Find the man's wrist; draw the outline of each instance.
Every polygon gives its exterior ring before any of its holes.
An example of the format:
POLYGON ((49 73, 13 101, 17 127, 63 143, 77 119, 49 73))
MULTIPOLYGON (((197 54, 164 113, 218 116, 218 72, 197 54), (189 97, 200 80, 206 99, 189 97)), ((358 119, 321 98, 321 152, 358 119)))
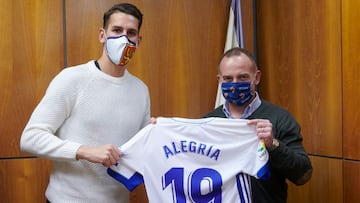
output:
POLYGON ((272 143, 270 147, 268 147, 268 151, 272 151, 278 148, 280 144, 278 140, 274 138, 272 139, 272 143))

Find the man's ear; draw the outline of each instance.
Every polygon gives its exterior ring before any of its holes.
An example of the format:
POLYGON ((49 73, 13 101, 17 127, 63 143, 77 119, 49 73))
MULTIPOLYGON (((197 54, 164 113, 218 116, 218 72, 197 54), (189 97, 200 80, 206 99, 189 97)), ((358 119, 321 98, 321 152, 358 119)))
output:
POLYGON ((138 40, 137 46, 138 48, 142 40, 142 35, 139 35, 138 40))
POLYGON ((102 44, 106 42, 106 34, 104 29, 102 28, 100 28, 99 31, 99 40, 102 44))
POLYGON ((260 83, 261 75, 261 71, 259 70, 256 71, 255 81, 255 85, 258 85, 260 83))

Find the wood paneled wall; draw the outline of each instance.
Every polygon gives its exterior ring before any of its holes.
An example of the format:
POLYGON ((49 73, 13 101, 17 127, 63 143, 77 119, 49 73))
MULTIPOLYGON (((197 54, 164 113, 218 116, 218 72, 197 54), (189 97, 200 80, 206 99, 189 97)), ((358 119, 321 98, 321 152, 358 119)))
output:
MULTIPOLYGON (((356 202, 360 200, 357 190, 360 182, 360 140, 358 123, 360 118, 357 106, 360 100, 360 89, 358 85, 360 59, 357 52, 359 42, 360 24, 356 23, 359 18, 360 1, 330 0, 281 0, 277 1, 255 0, 257 7, 257 53, 259 65, 263 74, 259 91, 265 99, 289 109, 301 124, 305 148, 310 153, 314 168, 312 180, 304 186, 297 187, 289 183, 289 202, 356 202)), ((19 141, 21 133, 32 111, 43 95, 51 79, 65 66, 80 64, 99 57, 102 47, 98 40, 98 30, 102 24, 102 13, 112 5, 121 1, 111 0, 44 0, 40 1, 24 0, 1 0, 0 5, 0 26, 4 29, 0 34, 0 127, 0 190, 1 202, 45 202, 44 193, 51 165, 49 161, 19 152, 19 141)), ((214 108, 217 85, 216 76, 216 63, 223 50, 225 40, 230 1, 226 0, 159 0, 155 1, 141 0, 129 0, 140 8, 144 14, 144 23, 141 29, 143 40, 133 59, 130 63, 130 71, 145 81, 150 89, 153 116, 180 116, 197 118, 214 108)), ((252 7, 252 0, 242 0, 246 47, 253 52, 252 7)), ((132 202, 146 202, 143 188, 139 188, 132 195, 132 202)))
POLYGON ((2 29, 0 40, 1 47, 0 52, 1 61, 0 66, 1 75, 0 76, 1 100, 0 104, 1 122, 1 132, 0 151, 1 157, 12 157, 20 154, 19 147, 19 138, 24 126, 30 114, 44 93, 45 90, 52 77, 63 68, 63 54, 62 19, 61 0, 47 1, 39 1, 23 0, 5 1, 0 2, 0 25, 2 29))
POLYGON ((360 112, 358 107, 360 100, 360 88, 359 84, 360 72, 360 59, 359 55, 360 35, 360 24, 357 22, 360 17, 360 1, 348 1, 342 0, 342 27, 341 31, 342 35, 342 85, 343 93, 342 91, 343 105, 343 129, 342 133, 343 141, 343 158, 347 160, 344 163, 344 178, 343 182, 344 186, 344 202, 360 202, 360 196, 358 190, 360 187, 360 129, 359 125, 360 121, 360 112))
POLYGON ((51 165, 49 161, 37 158, 33 158, 29 155, 20 152, 19 143, 21 133, 31 113, 43 95, 46 88, 51 79, 64 67, 63 58, 64 54, 63 43, 63 35, 62 0, 49 0, 43 1, 21 0, 0 0, 0 25, 2 29, 0 34, 0 135, 0 202, 8 203, 33 202, 45 202, 44 194, 48 179, 51 165))
POLYGON ((342 103, 341 90, 341 17, 340 0, 329 1, 323 0, 316 1, 308 0, 297 0, 291 1, 285 0, 273 2, 259 0, 257 4, 258 8, 258 62, 263 74, 260 90, 263 97, 286 108, 296 115, 297 120, 301 123, 305 147, 309 153, 326 155, 333 157, 342 157, 341 135, 342 131, 341 112, 342 103))
POLYGON ((359 17, 360 1, 335 0, 331 1, 323 0, 314 1, 310 0, 281 0, 277 1, 257 0, 257 20, 258 62, 263 73, 260 91, 264 98, 288 109, 297 119, 301 125, 305 148, 311 155, 314 171, 311 181, 304 186, 298 188, 289 182, 289 202, 308 202, 312 203, 327 202, 356 202, 360 200, 358 193, 360 178, 360 141, 359 126, 360 116, 357 106, 360 100, 360 88, 358 84, 360 60, 357 52, 360 41, 360 24, 356 22, 359 17))
POLYGON ((360 112, 357 107, 360 102, 360 88, 359 84, 360 74, 360 60, 359 53, 360 39, 359 35, 360 31, 360 24, 355 20, 360 19, 360 1, 343 1, 342 6, 342 42, 343 77, 343 120, 344 126, 343 130, 344 140, 344 158, 360 160, 360 112))

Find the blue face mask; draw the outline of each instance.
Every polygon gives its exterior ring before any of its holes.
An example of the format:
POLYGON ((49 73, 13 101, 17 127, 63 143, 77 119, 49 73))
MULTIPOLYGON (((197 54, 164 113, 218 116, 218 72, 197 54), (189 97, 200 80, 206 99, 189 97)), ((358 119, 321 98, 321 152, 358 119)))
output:
POLYGON ((251 82, 222 82, 221 87, 223 96, 229 103, 233 103, 238 105, 240 106, 242 105, 251 99, 253 95, 251 89, 251 82))

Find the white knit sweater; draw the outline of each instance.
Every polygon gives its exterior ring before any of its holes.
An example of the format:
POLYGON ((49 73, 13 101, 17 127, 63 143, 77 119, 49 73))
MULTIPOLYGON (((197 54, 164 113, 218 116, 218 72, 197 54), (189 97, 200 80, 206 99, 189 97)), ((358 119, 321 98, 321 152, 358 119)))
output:
POLYGON ((96 68, 93 60, 85 64, 64 69, 51 82, 44 97, 34 111, 22 134, 20 145, 23 151, 53 160, 53 168, 46 192, 47 197, 52 203, 65 202, 108 203, 115 202, 120 203, 129 201, 128 192, 123 186, 107 175, 105 167, 100 164, 95 164, 82 160, 76 161, 76 152, 81 145, 96 146, 106 144, 112 144, 120 146, 128 140, 150 121, 150 100, 147 86, 140 80, 126 71, 123 77, 118 78, 107 75, 96 68))

